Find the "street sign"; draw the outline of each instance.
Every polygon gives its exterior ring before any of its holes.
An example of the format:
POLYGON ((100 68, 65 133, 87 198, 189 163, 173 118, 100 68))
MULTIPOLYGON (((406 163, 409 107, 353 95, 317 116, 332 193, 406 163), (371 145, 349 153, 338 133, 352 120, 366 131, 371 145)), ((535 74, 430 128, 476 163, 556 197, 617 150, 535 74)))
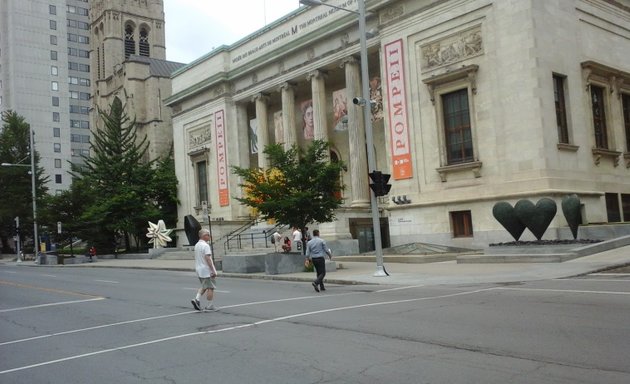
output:
POLYGON ((60 234, 62 233, 62 224, 59 220, 57 223, 57 233, 60 234))

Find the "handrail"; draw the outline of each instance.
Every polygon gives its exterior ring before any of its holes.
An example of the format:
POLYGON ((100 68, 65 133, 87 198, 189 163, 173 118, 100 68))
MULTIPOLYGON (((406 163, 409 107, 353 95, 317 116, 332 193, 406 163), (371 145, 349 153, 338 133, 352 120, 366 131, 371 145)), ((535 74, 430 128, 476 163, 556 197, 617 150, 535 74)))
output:
POLYGON ((286 225, 277 224, 273 227, 262 231, 258 233, 250 233, 246 235, 242 233, 249 229, 257 223, 257 219, 242 227, 237 230, 233 231, 224 243, 224 250, 227 251, 234 248, 239 249, 243 248, 244 241, 251 243, 251 247, 255 249, 256 240, 264 240, 264 246, 265 248, 269 247, 270 240, 274 233, 280 228, 284 227, 286 225), (231 246, 233 242, 237 242, 235 246, 231 246))

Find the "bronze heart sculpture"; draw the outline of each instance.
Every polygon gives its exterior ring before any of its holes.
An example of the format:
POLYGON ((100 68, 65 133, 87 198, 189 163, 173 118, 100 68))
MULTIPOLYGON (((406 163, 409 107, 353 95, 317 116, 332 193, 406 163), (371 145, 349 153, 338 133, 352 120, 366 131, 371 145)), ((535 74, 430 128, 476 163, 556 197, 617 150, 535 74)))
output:
POLYGON ((539 240, 540 240, 553 219, 557 211, 556 203, 552 199, 546 198, 542 198, 534 205, 530 200, 519 200, 516 204, 514 208, 517 217, 534 235, 539 240))
POLYGON ((575 194, 571 194, 564 197, 561 204, 562 210, 566 220, 570 228, 573 235, 574 239, 577 239, 578 227, 580 223, 581 219, 580 210, 580 201, 579 197, 575 194))
POLYGON ((510 203, 502 201, 495 204, 493 208, 493 215, 498 222, 511 234, 517 242, 525 229, 525 225, 519 220, 515 213, 514 209, 510 203))

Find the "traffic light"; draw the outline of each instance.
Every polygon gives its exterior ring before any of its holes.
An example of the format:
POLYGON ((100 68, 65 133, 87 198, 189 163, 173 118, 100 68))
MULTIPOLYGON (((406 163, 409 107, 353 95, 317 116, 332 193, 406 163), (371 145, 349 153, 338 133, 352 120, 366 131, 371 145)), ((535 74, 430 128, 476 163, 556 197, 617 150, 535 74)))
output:
POLYGON ((384 196, 388 194, 391 188, 391 186, 388 182, 390 178, 391 174, 386 174, 379 171, 373 171, 368 175, 372 181, 370 187, 373 191, 376 196, 384 196))

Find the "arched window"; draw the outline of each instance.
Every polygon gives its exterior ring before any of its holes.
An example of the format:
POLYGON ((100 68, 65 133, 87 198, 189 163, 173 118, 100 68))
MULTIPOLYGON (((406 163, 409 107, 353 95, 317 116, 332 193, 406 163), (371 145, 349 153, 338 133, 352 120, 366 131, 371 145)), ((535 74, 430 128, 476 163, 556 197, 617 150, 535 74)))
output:
POLYGON ((135 54, 136 52, 135 47, 134 32, 134 28, 131 24, 127 24, 125 28, 124 45, 124 49, 125 59, 128 59, 130 55, 135 54))
POLYGON ((139 45, 139 54, 142 56, 150 56, 150 52, 149 37, 148 29, 146 27, 142 27, 140 30, 139 45))

